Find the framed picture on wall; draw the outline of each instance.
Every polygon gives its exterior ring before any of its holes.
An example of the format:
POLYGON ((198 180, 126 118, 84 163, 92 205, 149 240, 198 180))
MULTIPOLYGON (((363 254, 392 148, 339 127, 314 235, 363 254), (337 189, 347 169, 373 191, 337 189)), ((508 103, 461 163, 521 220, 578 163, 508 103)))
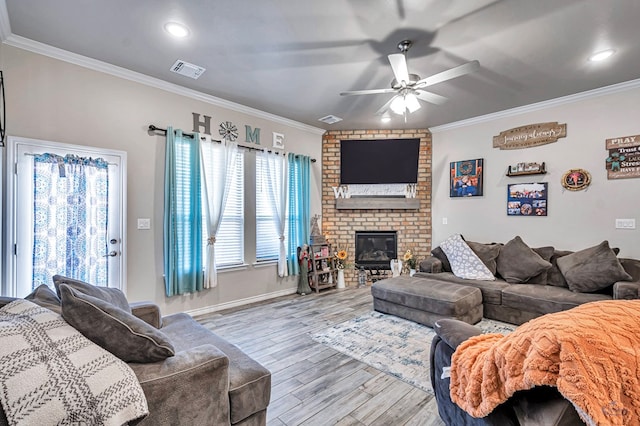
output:
POLYGON ((450 197, 460 197, 483 196, 483 159, 476 159, 474 160, 469 160, 453 162, 450 163, 450 197))
POLYGON ((544 182, 540 183, 527 183, 509 184, 507 188, 507 216, 547 216, 547 211, 548 207, 547 200, 547 193, 548 183, 544 182))

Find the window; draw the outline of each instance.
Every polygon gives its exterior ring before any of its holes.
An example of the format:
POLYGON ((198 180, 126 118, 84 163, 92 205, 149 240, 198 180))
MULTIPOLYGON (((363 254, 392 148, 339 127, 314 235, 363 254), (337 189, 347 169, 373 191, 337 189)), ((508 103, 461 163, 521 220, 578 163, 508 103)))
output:
MULTIPOLYGON (((216 266, 221 267, 239 265, 244 264, 244 152, 240 150, 236 159, 237 162, 226 202, 224 211, 216 239, 215 247, 216 251, 216 266)), ((206 161, 204 167, 210 167, 220 170, 221 168, 220 163, 225 160, 220 156, 215 156, 211 159, 206 161)), ((203 253, 205 253, 208 236, 206 227, 205 212, 206 205, 203 201, 203 210, 202 214, 203 226, 203 253)))
MULTIPOLYGON (((267 171, 268 163, 264 157, 257 155, 256 158, 256 261, 261 262, 266 261, 277 260, 279 252, 279 237, 276 225, 276 212, 273 208, 273 203, 269 198, 269 192, 266 187, 268 182, 267 171)), ((276 162, 270 164, 280 168, 282 163, 276 162)), ((277 176, 281 176, 281 170, 277 170, 277 176)), ((278 187, 282 188, 282 182, 278 182, 278 187)))

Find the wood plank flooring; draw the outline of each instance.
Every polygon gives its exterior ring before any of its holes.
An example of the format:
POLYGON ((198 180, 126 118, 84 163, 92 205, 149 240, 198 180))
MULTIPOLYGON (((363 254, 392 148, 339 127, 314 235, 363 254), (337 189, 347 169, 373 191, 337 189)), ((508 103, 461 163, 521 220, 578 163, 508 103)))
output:
POLYGON ((267 416, 268 426, 319 425, 405 425, 438 426, 444 425, 437 413, 437 407, 433 396, 398 379, 312 340, 310 334, 372 311, 372 297, 369 288, 349 288, 342 290, 326 290, 318 294, 286 296, 269 301, 198 317, 196 319, 242 349, 272 372, 272 394, 267 416))

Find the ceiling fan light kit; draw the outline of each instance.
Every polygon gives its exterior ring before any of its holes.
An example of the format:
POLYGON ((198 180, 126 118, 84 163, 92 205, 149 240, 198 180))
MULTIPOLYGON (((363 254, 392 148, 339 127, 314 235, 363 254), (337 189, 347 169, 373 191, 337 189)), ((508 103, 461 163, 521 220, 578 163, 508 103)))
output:
POLYGON ((413 113, 421 108, 419 100, 437 105, 443 104, 448 98, 424 90, 426 87, 468 74, 475 71, 479 68, 479 62, 474 60, 423 79, 419 75, 409 73, 406 58, 407 53, 412 44, 411 40, 403 40, 398 45, 398 49, 402 52, 388 55, 389 60, 394 76, 388 89, 373 89, 341 92, 341 96, 378 94, 395 93, 375 114, 387 117, 389 109, 399 115, 404 115, 406 120, 407 111, 413 113))
POLYGON ((408 93, 404 98, 406 106, 410 113, 412 113, 418 110, 421 106, 415 94, 411 93, 408 93))
POLYGON ((396 96, 390 105, 391 110, 395 113, 399 115, 400 115, 404 114, 406 107, 404 99, 400 96, 396 96))

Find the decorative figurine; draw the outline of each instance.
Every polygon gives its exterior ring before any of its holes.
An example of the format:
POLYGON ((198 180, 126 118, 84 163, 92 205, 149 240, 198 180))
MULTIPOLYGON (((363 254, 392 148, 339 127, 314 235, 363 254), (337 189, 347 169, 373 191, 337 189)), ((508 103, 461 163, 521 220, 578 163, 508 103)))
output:
POLYGON ((300 270, 297 294, 304 295, 312 292, 308 282, 309 262, 310 262, 309 255, 309 246, 305 244, 301 247, 298 247, 297 252, 298 259, 300 270))
POLYGON ((314 215, 311 219, 311 232, 310 236, 311 244, 326 244, 326 238, 322 234, 319 227, 318 223, 319 215, 314 215))

